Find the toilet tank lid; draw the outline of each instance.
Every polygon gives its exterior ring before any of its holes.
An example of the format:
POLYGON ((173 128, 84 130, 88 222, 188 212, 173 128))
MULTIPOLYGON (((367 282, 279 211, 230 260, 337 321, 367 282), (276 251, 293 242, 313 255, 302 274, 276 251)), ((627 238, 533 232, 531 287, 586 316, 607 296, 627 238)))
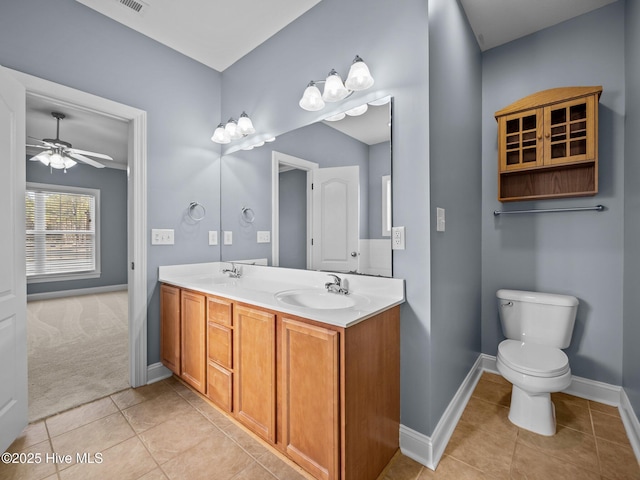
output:
POLYGON ((573 306, 577 306, 579 302, 575 296, 549 293, 503 289, 499 289, 496 294, 497 298, 502 300, 544 304, 551 305, 572 307, 573 306))

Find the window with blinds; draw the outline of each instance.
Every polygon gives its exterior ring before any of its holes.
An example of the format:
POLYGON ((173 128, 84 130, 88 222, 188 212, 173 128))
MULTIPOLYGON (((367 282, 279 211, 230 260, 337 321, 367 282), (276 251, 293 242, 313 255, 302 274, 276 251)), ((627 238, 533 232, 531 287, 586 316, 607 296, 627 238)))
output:
POLYGON ((26 217, 26 274, 29 281, 42 281, 65 280, 99 276, 99 243, 98 238, 99 190, 74 187, 27 183, 25 203, 26 217))

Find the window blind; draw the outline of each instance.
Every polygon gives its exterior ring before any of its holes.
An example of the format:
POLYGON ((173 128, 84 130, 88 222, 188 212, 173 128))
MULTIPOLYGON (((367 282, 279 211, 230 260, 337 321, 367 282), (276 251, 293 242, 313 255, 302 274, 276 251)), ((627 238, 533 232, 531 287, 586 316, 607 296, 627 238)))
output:
POLYGON ((30 188, 28 185, 26 193, 26 269, 27 277, 96 271, 96 196, 92 194, 30 188))

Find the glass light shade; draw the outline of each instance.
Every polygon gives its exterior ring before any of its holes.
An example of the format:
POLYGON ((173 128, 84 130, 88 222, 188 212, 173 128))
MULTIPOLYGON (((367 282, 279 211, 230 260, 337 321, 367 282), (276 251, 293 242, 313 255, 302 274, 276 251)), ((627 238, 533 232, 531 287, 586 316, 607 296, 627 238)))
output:
POLYGON ((314 82, 310 82, 306 88, 300 101, 299 102, 299 106, 303 109, 309 111, 317 111, 322 109, 325 105, 320 91, 314 82))
POLYGON ((344 118, 345 118, 346 115, 345 112, 330 116, 324 119, 327 121, 331 121, 330 122, 342 120, 344 118))
POLYGON ((59 154, 57 153, 53 153, 50 157, 50 166, 53 168, 57 169, 61 169, 65 168, 64 161, 63 157, 59 154))
POLYGON ((231 140, 234 140, 242 138, 242 134, 238 129, 236 121, 232 118, 231 117, 224 127, 226 132, 227 132, 231 140))
POLYGON ((265 142, 270 143, 270 142, 274 142, 276 139, 275 135, 274 137, 271 137, 267 139, 265 139, 265 142))
POLYGON ((214 132, 211 138, 212 141, 219 144, 228 144, 231 140, 222 123, 220 123, 214 132))
POLYGON ((325 82, 324 90, 322 95, 322 99, 327 102, 335 102, 339 101, 343 99, 350 93, 344 85, 340 76, 336 71, 332 69, 328 75, 325 82))
POLYGON ((370 73, 369 68, 359 56, 357 56, 350 68, 348 76, 345 82, 346 88, 353 91, 358 91, 368 89, 374 84, 374 80, 370 73))
POLYGON ((247 135, 255 133, 255 129, 249 116, 244 112, 243 112, 240 117, 237 123, 237 128, 241 135, 247 135))
POLYGON ((254 146, 252 145, 247 147, 242 148, 242 150, 247 151, 253 150, 254 148, 254 146))
POLYGON ((365 102, 365 104, 355 107, 345 112, 347 114, 345 115, 354 116, 358 116, 363 114, 368 110, 368 106, 365 102))
POLYGON ((50 163, 50 157, 52 153, 51 151, 45 151, 40 153, 33 157, 32 158, 33 160, 37 160, 44 164, 47 167, 50 163))
POLYGON ((264 145, 265 143, 266 142, 262 141, 256 144, 254 144, 254 147, 260 147, 264 145))

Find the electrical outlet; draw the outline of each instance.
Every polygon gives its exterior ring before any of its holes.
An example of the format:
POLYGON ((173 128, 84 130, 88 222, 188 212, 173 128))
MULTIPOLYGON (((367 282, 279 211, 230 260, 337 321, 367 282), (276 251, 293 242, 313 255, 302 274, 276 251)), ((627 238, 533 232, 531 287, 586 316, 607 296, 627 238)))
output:
POLYGON ((436 210, 436 231, 440 232, 444 232, 445 230, 445 209, 443 208, 437 207, 436 210))
POLYGON ((216 231, 210 231, 208 232, 209 236, 209 245, 218 245, 218 232, 216 231))
POLYGON ((174 229, 152 229, 152 236, 151 241, 152 245, 174 245, 174 229))
POLYGON ((226 245, 232 245, 233 243, 233 232, 231 231, 224 231, 223 234, 223 244, 226 245))
POLYGON ((404 225, 399 227, 392 227, 392 250, 405 250, 405 229, 404 225))
POLYGON ((270 243, 270 231, 257 231, 257 243, 270 243))

